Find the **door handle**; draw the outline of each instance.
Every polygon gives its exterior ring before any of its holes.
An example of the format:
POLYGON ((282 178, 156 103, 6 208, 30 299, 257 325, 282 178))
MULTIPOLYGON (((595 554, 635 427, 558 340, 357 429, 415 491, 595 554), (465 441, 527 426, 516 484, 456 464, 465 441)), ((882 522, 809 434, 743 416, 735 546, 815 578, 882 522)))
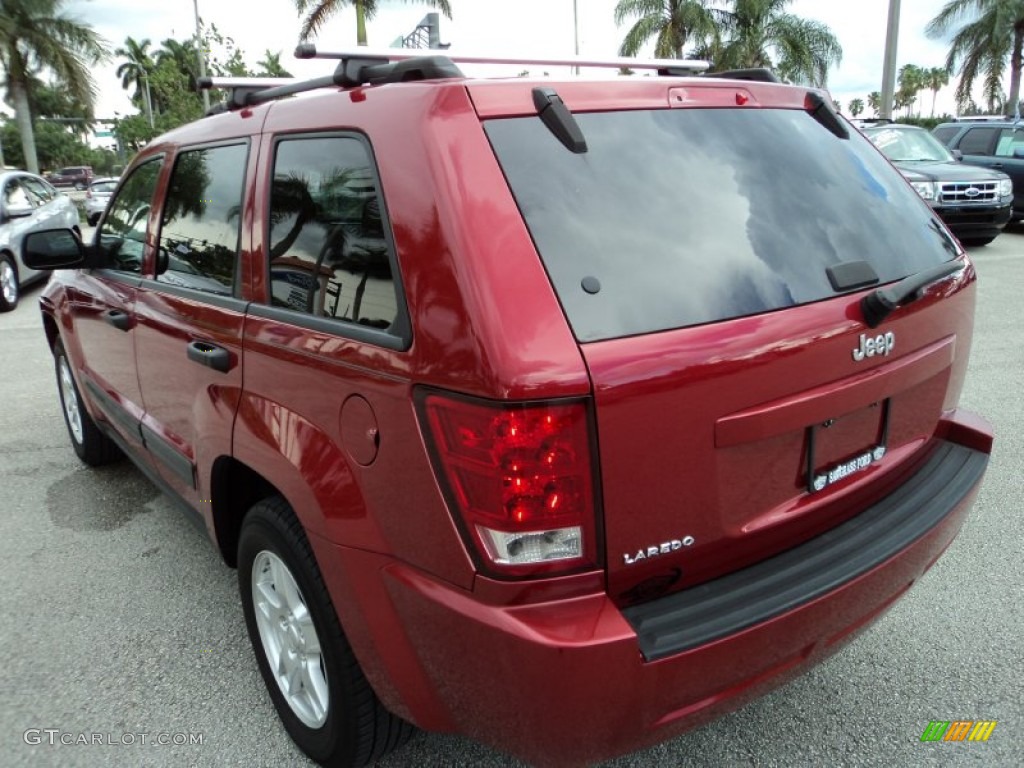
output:
POLYGON ((187 355, 188 359, 220 372, 228 372, 231 368, 231 355, 228 350, 208 342, 200 341, 193 341, 188 344, 187 355))
POLYGON ((1004 163, 992 163, 991 167, 996 169, 1000 169, 1004 167, 1004 163))
POLYGON ((104 321, 116 328, 122 331, 129 331, 132 326, 131 318, 129 314, 121 310, 115 309, 111 309, 104 312, 102 316, 104 321))

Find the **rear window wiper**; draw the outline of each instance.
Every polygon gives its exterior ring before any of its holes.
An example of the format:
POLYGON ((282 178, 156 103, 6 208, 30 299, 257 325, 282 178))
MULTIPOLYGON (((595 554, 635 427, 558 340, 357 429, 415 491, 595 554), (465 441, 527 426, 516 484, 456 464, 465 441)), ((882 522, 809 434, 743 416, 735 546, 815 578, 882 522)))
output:
POLYGON ((890 286, 878 289, 864 297, 860 304, 865 323, 872 328, 876 328, 890 314, 897 308, 914 300, 925 287, 965 267, 959 260, 954 260, 909 276, 890 286))
POLYGON ((532 92, 534 104, 543 123, 560 142, 573 153, 580 154, 587 152, 587 144, 580 128, 571 111, 567 108, 558 94, 552 87, 535 87, 532 92))
POLYGON ((814 91, 808 91, 804 100, 804 109, 809 115, 837 137, 844 140, 849 139, 849 131, 836 111, 834 105, 820 94, 814 91))

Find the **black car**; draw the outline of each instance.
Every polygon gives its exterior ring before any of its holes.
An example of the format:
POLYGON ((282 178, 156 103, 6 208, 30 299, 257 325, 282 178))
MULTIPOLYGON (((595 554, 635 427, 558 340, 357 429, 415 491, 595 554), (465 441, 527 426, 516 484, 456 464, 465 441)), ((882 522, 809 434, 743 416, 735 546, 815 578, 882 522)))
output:
POLYGON ((984 245, 994 240, 1010 220, 1013 204, 1013 184, 1009 176, 1002 172, 960 162, 931 134, 919 127, 897 124, 881 124, 862 128, 863 133, 886 155, 965 245, 984 245))
POLYGON ((1007 173, 1013 181, 1014 195, 1012 220, 1024 219, 1024 123, 1006 120, 978 122, 968 121, 941 124, 932 131, 933 135, 952 151, 959 153, 966 164, 991 168, 1007 173))

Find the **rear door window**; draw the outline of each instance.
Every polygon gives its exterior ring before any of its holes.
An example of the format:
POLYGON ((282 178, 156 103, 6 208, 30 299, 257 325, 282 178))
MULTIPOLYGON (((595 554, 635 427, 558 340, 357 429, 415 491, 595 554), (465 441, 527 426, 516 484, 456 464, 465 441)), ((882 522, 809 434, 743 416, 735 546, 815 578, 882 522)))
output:
POLYGON ((374 165, 366 140, 356 135, 289 137, 277 143, 270 203, 269 266, 272 305, 310 315, 381 330, 391 329, 400 311, 392 266, 393 257, 374 165))
POLYGON ((825 269, 840 262, 868 260, 884 284, 956 257, 957 246, 913 190, 866 139, 854 130, 848 140, 838 138, 800 110, 679 109, 576 114, 589 148, 583 155, 569 152, 535 116, 487 120, 484 126, 577 339, 591 341, 697 325, 781 309, 836 296, 825 269))

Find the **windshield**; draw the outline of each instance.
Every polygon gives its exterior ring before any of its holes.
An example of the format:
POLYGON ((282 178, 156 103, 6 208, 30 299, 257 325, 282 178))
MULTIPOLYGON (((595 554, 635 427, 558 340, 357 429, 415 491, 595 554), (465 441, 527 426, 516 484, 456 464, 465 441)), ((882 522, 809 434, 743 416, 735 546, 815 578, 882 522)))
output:
POLYGON ((703 324, 785 308, 835 297, 826 268, 844 262, 866 260, 884 284, 957 257, 958 249, 934 215, 897 171, 855 130, 846 141, 837 137, 801 109, 663 109, 575 114, 589 150, 579 155, 567 150, 537 116, 487 120, 485 129, 578 340, 591 341, 703 324))
POLYGON ((886 128, 865 131, 865 135, 893 162, 951 162, 955 160, 950 152, 932 135, 922 129, 886 128))

